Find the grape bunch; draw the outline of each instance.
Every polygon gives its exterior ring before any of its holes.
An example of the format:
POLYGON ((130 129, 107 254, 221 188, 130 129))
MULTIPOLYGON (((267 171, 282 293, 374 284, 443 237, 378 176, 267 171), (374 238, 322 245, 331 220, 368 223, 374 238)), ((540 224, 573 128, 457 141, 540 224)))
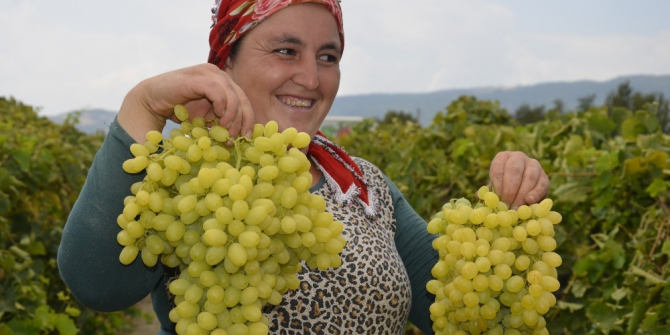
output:
POLYGON ((169 314, 179 335, 262 335, 269 333, 268 321, 261 311, 266 304, 278 305, 283 293, 300 285, 297 273, 301 271, 303 260, 311 268, 324 270, 341 265, 340 253, 346 244, 342 235, 343 225, 328 212, 323 197, 309 193, 312 182, 309 159, 299 149, 308 146, 310 136, 291 127, 279 133, 276 121, 255 125, 252 138, 240 137, 232 139, 226 129, 200 117, 189 120, 188 111, 181 105, 176 105, 175 114, 181 122, 180 128, 172 130, 169 139, 163 139, 161 133, 154 131, 147 132, 145 144, 132 144, 130 150, 134 157, 123 162, 123 170, 131 174, 146 171, 145 179, 132 185, 130 195, 124 199, 124 209, 116 221, 122 229, 116 239, 123 248, 119 256, 121 264, 130 264, 139 256, 145 265, 150 267, 162 262, 165 266, 179 269, 179 276, 170 282, 168 288, 176 304, 169 314))
POLYGON ((429 307, 434 329, 436 335, 464 335, 468 334, 503 335, 548 335, 544 316, 556 302, 554 294, 560 287, 556 269, 563 263, 560 255, 555 252, 554 226, 562 220, 560 213, 551 210, 553 203, 551 199, 545 199, 538 204, 520 206, 517 210, 509 210, 495 193, 484 186, 478 190, 477 195, 480 201, 473 206, 466 198, 453 199, 442 208, 427 225, 427 231, 438 236, 433 242, 433 246, 439 253, 439 259, 431 270, 433 278, 427 284, 427 290, 435 296, 435 302, 429 307))

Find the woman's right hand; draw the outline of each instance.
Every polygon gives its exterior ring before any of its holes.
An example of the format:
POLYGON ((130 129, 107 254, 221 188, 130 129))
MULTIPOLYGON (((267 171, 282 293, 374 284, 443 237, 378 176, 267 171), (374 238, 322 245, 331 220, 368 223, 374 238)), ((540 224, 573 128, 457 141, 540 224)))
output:
POLYGON ((191 118, 201 116, 206 119, 219 118, 219 124, 227 128, 232 138, 242 133, 250 138, 254 124, 254 114, 249 99, 239 86, 223 71, 211 64, 201 64, 195 66, 184 68, 169 72, 144 80, 134 87, 126 96, 123 102, 118 115, 118 123, 139 143, 144 143, 146 134, 150 130, 162 131, 167 119, 180 123, 173 111, 174 105, 183 104, 188 110, 191 118))

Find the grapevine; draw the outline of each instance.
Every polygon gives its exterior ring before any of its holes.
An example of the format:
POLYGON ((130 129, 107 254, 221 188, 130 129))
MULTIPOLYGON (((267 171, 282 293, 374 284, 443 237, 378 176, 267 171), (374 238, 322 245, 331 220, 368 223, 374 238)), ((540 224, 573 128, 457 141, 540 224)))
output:
POLYGON ((182 123, 165 140, 158 131, 147 132, 147 143, 131 145, 130 150, 134 157, 123 162, 123 170, 129 173, 147 172, 145 178, 131 186, 131 195, 124 200, 124 208, 117 221, 121 229, 116 239, 123 248, 118 258, 122 264, 130 264, 139 256, 146 266, 153 267, 160 261, 167 267, 179 269, 179 277, 170 282, 169 291, 174 300, 174 307, 169 314, 170 320, 176 323, 176 333, 182 335, 204 334, 219 335, 251 334, 256 335, 267 334, 269 321, 262 312, 266 304, 279 305, 283 293, 300 285, 297 273, 301 271, 303 260, 311 268, 324 270, 341 266, 340 253, 344 247, 343 225, 328 212, 323 197, 309 193, 312 180, 309 161, 301 149, 310 144, 310 136, 291 127, 279 133, 276 121, 255 125, 252 138, 240 137, 230 138, 226 129, 200 117, 189 119, 188 110, 177 104, 175 114, 182 123))
POLYGON ((553 293, 560 288, 556 270, 562 263, 561 256, 555 252, 554 226, 562 220, 560 213, 551 210, 553 203, 551 199, 545 199, 538 204, 520 206, 517 210, 509 210, 496 194, 484 186, 476 193, 480 201, 473 206, 466 198, 453 199, 438 212, 428 224, 427 229, 431 234, 438 234, 432 245, 439 253, 439 259, 431 271, 433 279, 427 283, 427 290, 435 296, 435 302, 429 307, 435 334, 536 335, 548 334, 544 315, 557 303, 553 293))

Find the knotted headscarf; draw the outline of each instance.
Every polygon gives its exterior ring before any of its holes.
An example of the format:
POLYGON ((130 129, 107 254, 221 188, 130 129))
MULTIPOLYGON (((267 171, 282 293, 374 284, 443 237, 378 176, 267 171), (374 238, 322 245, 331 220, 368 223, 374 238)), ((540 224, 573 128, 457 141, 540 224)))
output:
MULTIPOLYGON (((338 0, 216 0, 215 6, 212 10, 213 25, 209 36, 210 50, 208 62, 223 68, 236 41, 246 33, 266 18, 280 10, 294 4, 313 2, 323 4, 333 14, 338 27, 342 48, 344 48, 344 37, 341 8, 338 0)), ((335 194, 339 206, 346 206, 352 204, 355 200, 363 206, 367 216, 375 217, 376 213, 374 195, 369 193, 361 171, 357 165, 344 150, 326 138, 322 133, 318 132, 310 144, 308 153, 315 165, 323 174, 326 181, 335 194)))
POLYGON ((233 45, 239 38, 266 18, 280 10, 294 4, 313 2, 323 4, 333 15, 338 26, 342 49, 344 48, 344 36, 341 7, 338 0, 216 0, 215 6, 212 9, 213 17, 212 15, 213 25, 209 36, 210 52, 208 62, 216 65, 222 69, 233 45))

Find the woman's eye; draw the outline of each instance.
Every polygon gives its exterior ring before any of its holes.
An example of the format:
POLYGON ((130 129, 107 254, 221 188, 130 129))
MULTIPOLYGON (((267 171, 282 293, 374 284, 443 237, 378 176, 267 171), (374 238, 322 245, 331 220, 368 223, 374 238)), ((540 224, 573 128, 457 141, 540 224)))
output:
POLYGON ((328 55, 322 55, 320 58, 321 60, 332 63, 336 63, 338 61, 337 57, 336 57, 332 55, 326 54, 328 55))
POLYGON ((295 51, 291 49, 287 49, 286 48, 282 49, 279 49, 275 50, 275 52, 286 55, 294 55, 295 53, 295 51))

